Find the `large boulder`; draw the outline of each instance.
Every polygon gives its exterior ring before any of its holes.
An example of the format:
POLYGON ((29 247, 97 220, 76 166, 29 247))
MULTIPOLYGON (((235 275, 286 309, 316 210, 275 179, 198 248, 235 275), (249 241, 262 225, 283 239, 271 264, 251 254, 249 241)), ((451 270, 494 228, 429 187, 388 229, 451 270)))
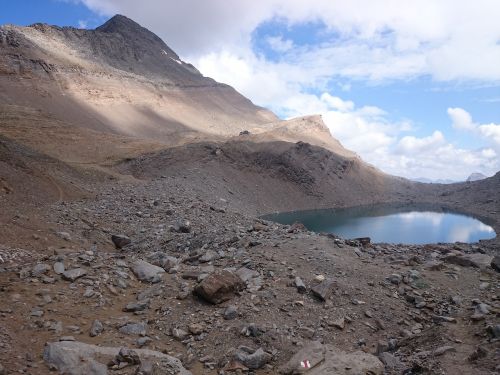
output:
POLYGON ((154 265, 142 260, 138 260, 133 263, 131 268, 133 273, 139 280, 147 282, 155 283, 161 281, 162 275, 166 271, 162 268, 154 265))
POLYGON ((478 253, 470 254, 465 254, 457 252, 449 255, 445 257, 445 262, 458 265, 465 267, 472 267, 484 269, 485 268, 490 268, 493 257, 489 255, 485 254, 478 253))
POLYGON ((86 270, 82 268, 74 268, 76 269, 67 270, 62 273, 62 278, 69 281, 73 282, 82 277, 86 275, 87 275, 87 270, 86 270))
POLYGON ((254 350, 244 346, 240 346, 234 355, 235 360, 250 369, 258 369, 264 367, 267 363, 271 361, 272 355, 266 352, 261 348, 254 350))
POLYGON ((113 243, 117 249, 122 249, 122 248, 127 246, 127 245, 131 244, 131 239, 128 237, 122 234, 117 234, 119 235, 112 235, 111 239, 113 243))
POLYGON ((218 304, 231 299, 235 294, 237 292, 245 288, 245 284, 241 278, 229 271, 223 269, 223 271, 211 274, 195 287, 194 294, 213 304, 218 304))
POLYGON ((382 375, 384 371, 384 365, 376 356, 360 351, 349 353, 343 351, 330 345, 324 345, 318 342, 309 342, 298 352, 280 369, 280 373, 288 375, 302 374, 315 375, 382 375))
MULTIPOLYGON (((57 342, 47 343, 43 354, 44 361, 52 368, 56 369, 60 373, 70 375, 107 375, 108 373, 106 364, 114 360, 124 348, 116 347, 102 347, 74 341, 63 341, 57 342)), ((191 375, 190 371, 186 370, 178 359, 159 352, 145 349, 134 349, 134 351, 139 357, 141 362, 160 362, 165 370, 169 369, 163 373, 177 375, 191 375)))
POLYGON ((313 287, 311 290, 314 295, 321 300, 326 301, 332 294, 334 290, 335 282, 331 279, 326 279, 319 284, 313 287))

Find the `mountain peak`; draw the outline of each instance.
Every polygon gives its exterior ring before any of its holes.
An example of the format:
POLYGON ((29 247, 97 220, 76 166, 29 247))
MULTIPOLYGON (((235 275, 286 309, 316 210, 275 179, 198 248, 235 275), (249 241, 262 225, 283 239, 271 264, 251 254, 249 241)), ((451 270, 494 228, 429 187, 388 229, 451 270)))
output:
POLYGON ((102 25, 96 28, 97 32, 98 31, 109 33, 122 32, 129 30, 137 31, 141 29, 150 32, 133 20, 123 15, 117 14, 111 18, 102 25))
POLYGON ((479 181, 480 180, 485 179, 488 177, 482 173, 476 172, 474 173, 473 173, 468 177, 466 181, 469 182, 479 181))

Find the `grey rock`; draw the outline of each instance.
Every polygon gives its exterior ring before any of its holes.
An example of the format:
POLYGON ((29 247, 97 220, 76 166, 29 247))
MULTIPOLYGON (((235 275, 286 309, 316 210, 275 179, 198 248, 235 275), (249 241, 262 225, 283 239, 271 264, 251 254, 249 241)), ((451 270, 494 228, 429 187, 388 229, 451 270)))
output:
POLYGON ((246 336, 254 337, 258 337, 262 335, 264 332, 264 330, 256 325, 255 323, 252 323, 250 324, 242 330, 242 334, 246 336))
POLYGON ((210 262, 214 260, 219 259, 220 257, 218 253, 212 250, 207 250, 204 255, 200 257, 199 260, 201 263, 205 263, 210 262))
POLYGON ((156 252, 147 258, 151 261, 151 263, 157 266, 161 267, 166 271, 168 272, 179 265, 180 261, 179 259, 168 255, 162 252, 156 252))
POLYGON ((385 365, 386 369, 396 370, 404 367, 403 363, 396 357, 392 354, 387 352, 383 352, 378 356, 382 363, 385 365))
POLYGON ((197 336, 198 335, 202 334, 205 330, 205 328, 202 324, 198 323, 191 323, 188 328, 190 333, 197 336))
POLYGON ((152 338, 145 336, 147 337, 141 337, 136 340, 136 344, 141 348, 147 345, 154 340, 150 339, 152 338))
POLYGON ((294 281, 294 284, 297 289, 298 292, 300 293, 304 293, 308 290, 307 289, 304 283, 300 277, 296 277, 294 281))
POLYGON ((142 360, 140 365, 137 370, 135 374, 138 375, 175 375, 186 375, 191 373, 184 369, 181 371, 178 370, 177 364, 173 364, 170 360, 162 358, 153 361, 151 360, 142 360))
POLYGON ((36 307, 32 309, 30 313, 30 316, 38 317, 42 317, 44 315, 44 311, 40 308, 38 307, 36 307))
POLYGON ((401 283, 403 279, 401 275, 399 274, 392 274, 386 278, 390 283, 397 285, 401 284, 401 283))
POLYGON ((444 267, 444 262, 435 260, 432 260, 425 263, 424 263, 423 267, 426 269, 433 271, 439 271, 443 269, 444 267))
POLYGON ((32 270, 31 273, 33 277, 38 277, 48 272, 51 268, 49 265, 43 263, 39 263, 35 265, 32 270))
POLYGON ((182 329, 176 328, 172 328, 171 333, 174 338, 178 340, 183 340, 189 336, 189 333, 186 331, 182 329))
POLYGON ((191 225, 190 221, 186 220, 179 220, 172 226, 171 227, 171 231, 179 233, 190 233, 191 231, 191 225))
POLYGON ((118 235, 112 235, 111 239, 117 249, 122 249, 122 248, 127 246, 127 245, 131 244, 131 239, 124 235, 120 234, 118 235))
POLYGON ((318 298, 324 301, 325 301, 330 297, 333 292, 333 290, 335 283, 333 279, 327 279, 315 286, 311 289, 312 293, 318 298))
POLYGON ((340 318, 335 320, 328 324, 335 327, 341 330, 343 330, 345 327, 345 318, 343 317, 340 318))
MULTIPOLYGON (((86 344, 79 342, 66 342, 53 342, 46 345, 43 356, 45 362, 62 373, 69 375, 108 375, 107 366, 102 363, 112 362, 124 348, 112 347, 104 347, 86 344)), ((157 362, 162 364, 164 372, 154 372, 151 374, 164 374, 191 375, 190 371, 186 370, 178 359, 159 352, 146 349, 135 349, 133 350, 141 362, 157 362)), ((131 357, 127 356, 123 358, 136 358, 135 355, 131 357)))
POLYGON ((132 302, 128 303, 123 309, 123 311, 128 312, 133 312, 142 311, 148 308, 150 303, 150 300, 142 300, 144 301, 132 302))
POLYGON ((159 284, 155 284, 155 285, 143 290, 137 294, 137 300, 140 301, 159 296, 161 295, 163 290, 163 286, 159 284))
POLYGON ((259 272, 250 269, 246 267, 240 267, 235 273, 242 281, 246 283, 250 281, 253 278, 259 277, 260 276, 259 272))
POLYGON ((127 363, 130 365, 136 365, 141 363, 141 360, 137 351, 131 349, 125 348, 121 348, 119 352, 115 358, 115 363, 119 364, 123 363, 127 363))
POLYGON ((89 333, 91 337, 95 337, 99 335, 103 332, 104 328, 103 324, 98 320, 97 319, 93 321, 90 331, 90 333, 89 333))
POLYGON ((155 283, 161 281, 162 274, 166 271, 162 268, 149 263, 142 260, 136 260, 132 265, 132 271, 137 278, 142 281, 155 283))
POLYGON ((344 375, 359 374, 382 375, 384 372, 384 365, 378 358, 371 354, 360 351, 349 353, 343 351, 330 345, 324 345, 318 342, 309 342, 282 367, 280 369, 280 373, 289 375, 307 372, 308 375, 344 375), (307 359, 309 371, 305 368, 304 363, 307 359))
POLYGON ((0 375, 5 375, 7 374, 6 370, 3 366, 3 365, 0 364, 0 375))
POLYGON ((69 270, 68 270, 62 273, 62 278, 69 281, 73 282, 79 278, 84 276, 87 274, 87 270, 86 270, 82 268, 77 268, 69 270))
POLYGON ((224 319, 227 320, 232 320, 238 317, 238 311, 236 307, 231 305, 226 308, 224 312, 224 319))
POLYGON ((87 287, 83 295, 83 297, 88 298, 90 298, 94 296, 95 294, 95 292, 92 287, 87 287))
POLYGON ((145 336, 147 332, 147 325, 144 321, 139 323, 128 323, 119 328, 119 332, 124 334, 131 335, 136 335, 145 336))
POLYGON ((244 346, 240 346, 234 355, 234 359, 250 369, 258 369, 264 367, 267 363, 271 361, 272 355, 266 352, 261 348, 254 350, 250 348, 244 346))
POLYGON ((70 241, 71 239, 71 235, 67 232, 56 232, 57 235, 61 238, 67 241, 70 241))
POLYGON ((59 275, 65 272, 65 268, 64 263, 60 262, 56 262, 55 264, 54 262, 53 268, 54 272, 59 275))
POLYGON ((472 254, 451 254, 444 258, 445 261, 449 263, 459 265, 464 267, 487 268, 491 267, 491 263, 494 258, 490 255, 478 253, 472 254))
POLYGON ((280 373, 285 374, 299 374, 307 371, 303 364, 303 361, 307 360, 309 368, 315 368, 319 364, 325 359, 326 347, 318 341, 312 341, 303 346, 303 348, 292 357, 284 366, 280 368, 280 373))

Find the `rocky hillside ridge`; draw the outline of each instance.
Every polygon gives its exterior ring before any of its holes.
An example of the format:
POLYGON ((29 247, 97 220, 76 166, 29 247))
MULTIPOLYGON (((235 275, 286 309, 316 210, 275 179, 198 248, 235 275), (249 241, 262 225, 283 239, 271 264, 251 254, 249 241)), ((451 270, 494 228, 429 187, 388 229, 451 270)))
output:
POLYGON ((5 89, 0 94, 0 104, 17 105, 26 104, 35 109, 42 110, 67 123, 99 131, 165 141, 169 144, 189 141, 198 137, 203 138, 234 135, 249 127, 276 121, 277 117, 271 112, 257 106, 230 87, 203 76, 191 65, 182 61, 159 37, 124 16, 116 16, 95 30, 86 30, 37 24, 27 27, 21 27, 8 25, 0 27, 0 83, 5 89))
POLYGON ((329 129, 322 119, 321 115, 312 115, 266 124, 266 127, 258 127, 249 129, 249 134, 244 134, 249 141, 258 142, 262 142, 281 141, 294 143, 300 141, 321 147, 344 157, 351 158, 360 158, 357 154, 343 147, 341 143, 335 138, 335 134, 332 135, 329 129))
POLYGON ((259 214, 305 208, 321 207, 340 207, 390 201, 401 201, 412 195, 416 195, 415 185, 404 179, 386 175, 368 165, 358 158, 346 157, 317 146, 302 142, 293 143, 280 141, 251 142, 245 134, 236 139, 223 143, 198 143, 159 151, 128 160, 118 165, 117 170, 123 174, 130 174, 137 178, 148 180, 169 176, 183 175, 195 187, 200 186, 200 194, 209 195, 219 194, 226 199, 225 192, 231 192, 237 201, 246 203, 241 211, 259 214))

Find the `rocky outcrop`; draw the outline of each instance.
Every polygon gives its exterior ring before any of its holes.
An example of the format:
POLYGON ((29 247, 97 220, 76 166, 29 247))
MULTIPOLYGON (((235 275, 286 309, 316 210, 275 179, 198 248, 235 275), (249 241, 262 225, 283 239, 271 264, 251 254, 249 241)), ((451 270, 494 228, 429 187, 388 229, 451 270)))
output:
MULTIPOLYGON (((72 375, 104 375, 108 374, 107 364, 115 360, 115 358, 122 358, 124 353, 123 348, 115 347, 104 347, 86 344, 81 342, 73 341, 50 342, 45 347, 43 355, 44 361, 52 368, 57 370, 61 373, 72 375)), ((145 349, 135 349, 134 351, 137 355, 140 363, 154 362, 161 364, 165 374, 180 375, 191 375, 190 371, 186 370, 178 359, 159 352, 145 349)))
POLYGON ((160 281, 165 270, 162 268, 141 260, 137 260, 132 266, 132 271, 139 280, 147 282, 156 283, 160 281))
POLYGON ((384 365, 378 358, 373 355, 360 351, 349 353, 329 345, 324 345, 318 342, 312 342, 307 344, 298 352, 280 369, 280 373, 288 375, 293 375, 306 373, 310 375, 382 375, 384 372, 384 365))

